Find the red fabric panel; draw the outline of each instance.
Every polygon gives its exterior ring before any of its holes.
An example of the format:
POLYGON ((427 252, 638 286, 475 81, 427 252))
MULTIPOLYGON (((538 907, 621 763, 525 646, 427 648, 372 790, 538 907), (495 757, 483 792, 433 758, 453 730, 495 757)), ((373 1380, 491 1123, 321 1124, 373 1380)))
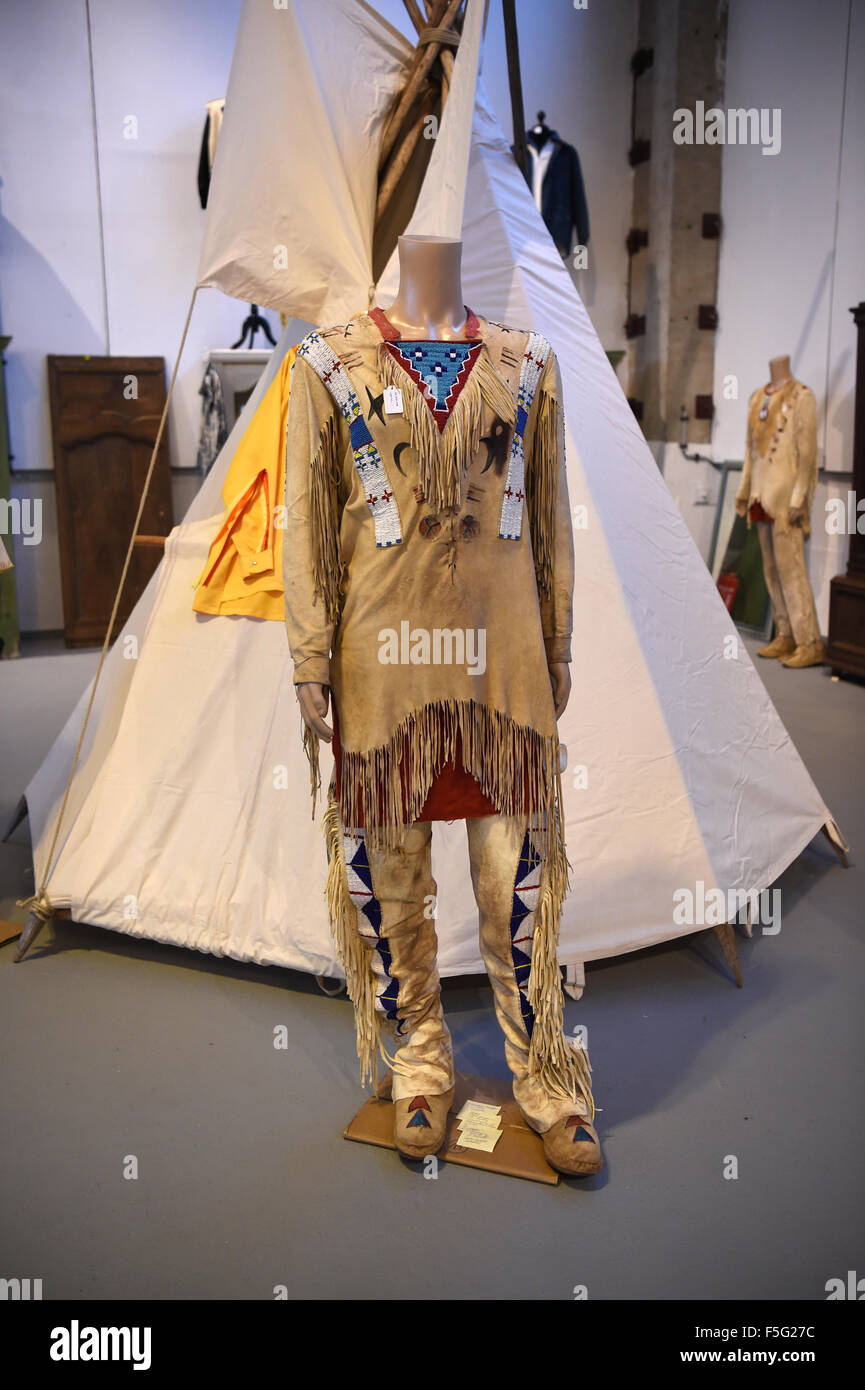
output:
POLYGON ((759 502, 755 502, 750 506, 749 517, 753 521, 773 523, 774 518, 767 513, 759 502))
MULTIPOLYGON (((443 820, 447 821, 498 814, 497 807, 484 795, 476 777, 463 767, 460 738, 458 733, 454 759, 448 760, 434 777, 428 795, 417 819, 422 821, 443 820)), ((337 797, 341 796, 342 751, 339 736, 338 714, 332 702, 331 710, 334 733, 332 744, 335 766, 337 797)), ((364 824, 361 804, 358 829, 364 824)), ((408 782, 404 764, 404 786, 408 782)))

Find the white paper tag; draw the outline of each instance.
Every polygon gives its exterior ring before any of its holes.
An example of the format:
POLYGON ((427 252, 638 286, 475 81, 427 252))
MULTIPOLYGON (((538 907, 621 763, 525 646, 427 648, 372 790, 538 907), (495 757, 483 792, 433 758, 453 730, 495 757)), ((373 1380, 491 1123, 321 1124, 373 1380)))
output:
POLYGON ((499 1112, 502 1107, 471 1100, 466 1101, 458 1114, 458 1120, 464 1121, 472 1117, 490 1121, 495 1124, 499 1123, 499 1112))
POLYGON ((501 1131, 493 1133, 483 1133, 479 1131, 461 1131, 458 1137, 458 1147, 466 1148, 489 1153, 493 1152, 501 1135, 501 1131))
POLYGON ((389 414, 401 414, 403 411, 403 405, 401 389, 394 386, 388 386, 384 392, 384 409, 389 414))

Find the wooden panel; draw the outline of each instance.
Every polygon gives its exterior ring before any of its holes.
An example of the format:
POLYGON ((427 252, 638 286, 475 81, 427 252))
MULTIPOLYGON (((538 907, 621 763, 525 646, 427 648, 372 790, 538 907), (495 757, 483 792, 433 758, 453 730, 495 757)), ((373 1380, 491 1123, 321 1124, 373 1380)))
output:
MULTIPOLYGON (((104 638, 165 400, 165 374, 163 358, 48 356, 48 366, 66 644, 73 646, 100 643, 104 638)), ((164 434, 139 530, 152 536, 166 536, 172 525, 169 454, 164 434)), ((158 548, 134 548, 114 635, 129 615, 161 558, 158 548)))
POLYGON ((826 646, 826 660, 835 670, 865 676, 865 577, 852 574, 833 578, 830 588, 830 607, 829 640, 826 646))

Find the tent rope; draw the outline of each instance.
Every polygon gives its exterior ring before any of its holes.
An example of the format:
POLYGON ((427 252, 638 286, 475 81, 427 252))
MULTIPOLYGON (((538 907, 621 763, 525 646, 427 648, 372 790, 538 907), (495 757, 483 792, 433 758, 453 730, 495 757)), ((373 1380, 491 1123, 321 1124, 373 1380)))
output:
POLYGON ((454 48, 458 47, 460 40, 460 35, 451 29, 440 27, 428 27, 421 30, 417 38, 417 47, 431 43, 446 44, 454 48))
POLYGON ((189 304, 178 350, 142 491, 132 531, 82 725, 53 833, 41 880, 35 893, 29 897, 16 901, 18 906, 28 911, 29 916, 14 961, 20 961, 45 922, 54 915, 54 909, 46 889, 58 861, 53 862, 65 813, 94 703, 96 692, 107 655, 128 572, 166 424, 170 404, 198 290, 196 284, 189 304))

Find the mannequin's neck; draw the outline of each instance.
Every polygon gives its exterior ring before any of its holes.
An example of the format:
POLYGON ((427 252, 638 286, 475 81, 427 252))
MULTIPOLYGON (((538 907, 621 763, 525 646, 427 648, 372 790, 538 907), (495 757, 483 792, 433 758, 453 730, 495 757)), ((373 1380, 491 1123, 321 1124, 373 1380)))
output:
POLYGON ((770 370, 770 386, 776 390, 789 383, 792 379, 792 375, 789 354, 771 359, 769 364, 770 370))
POLYGON ((407 339, 414 337, 452 340, 461 338, 467 317, 463 299, 460 271, 462 245, 460 241, 436 237, 402 236, 398 244, 400 280, 396 298, 386 311, 389 322, 407 339))

